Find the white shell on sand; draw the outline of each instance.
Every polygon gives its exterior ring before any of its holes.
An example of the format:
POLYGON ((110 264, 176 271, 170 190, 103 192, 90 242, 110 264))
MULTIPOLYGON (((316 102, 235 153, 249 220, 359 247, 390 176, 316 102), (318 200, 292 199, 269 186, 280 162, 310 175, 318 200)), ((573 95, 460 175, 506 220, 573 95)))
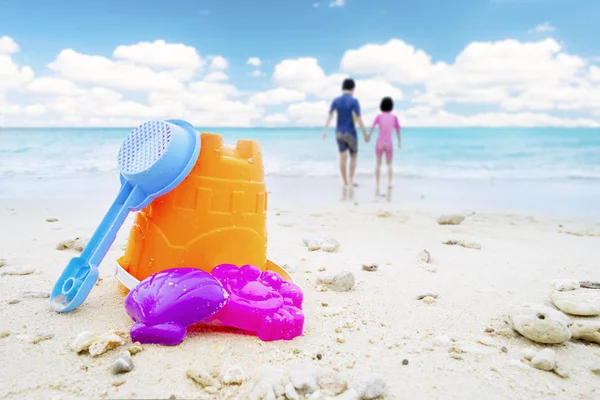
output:
POLYGON ((358 381, 355 388, 358 393, 360 399, 371 400, 376 399, 385 395, 387 388, 386 383, 380 374, 371 374, 364 377, 358 381))
POLYGON ((110 331, 102 335, 96 335, 92 332, 88 331, 83 331, 74 340, 71 345, 72 350, 78 353, 88 351, 90 355, 97 356, 117 347, 125 343, 122 337, 117 334, 116 331, 110 331))
POLYGON ((337 240, 333 239, 326 239, 321 245, 321 250, 325 251, 326 252, 334 252, 338 250, 340 246, 339 242, 337 240))
POLYGON ((63 240, 58 243, 56 247, 57 250, 66 250, 71 249, 80 252, 82 252, 90 239, 86 237, 72 237, 63 240))
POLYGON ((362 269, 365 271, 373 272, 378 270, 378 264, 374 263, 372 264, 362 264, 362 269))
POLYGON ((554 350, 546 348, 542 350, 536 354, 531 361, 531 364, 534 368, 547 371, 550 371, 554 369, 556 364, 556 355, 554 350))
POLYGON ((417 257, 417 261, 423 263, 430 263, 431 261, 431 255, 428 250, 424 249, 419 253, 417 257))
POLYGON ((588 321, 576 321, 570 328, 572 335, 572 339, 578 339, 593 342, 600 344, 600 321, 596 320, 592 320, 588 321))
POLYGON ((569 330, 570 320, 567 316, 560 312, 551 308, 542 305, 530 304, 522 304, 513 308, 508 315, 513 328, 522 335, 533 341, 548 344, 556 344, 565 342, 571 338, 571 331, 569 330))
POLYGON ((441 216, 437 218, 437 223, 441 225, 457 225, 461 224, 464 220, 466 216, 460 215, 441 215, 441 216))
POLYGON ((595 316, 600 315, 600 291, 592 289, 581 289, 577 290, 563 292, 557 291, 553 291, 550 296, 550 299, 555 306, 564 312, 572 315, 583 316, 595 316))
POLYGON ((308 238, 303 238, 303 244, 307 247, 309 251, 314 251, 321 250, 327 252, 334 252, 338 250, 341 244, 336 240, 331 238, 313 237, 308 238))
POLYGON ((350 291, 354 286, 355 282, 354 273, 347 271, 342 272, 332 276, 326 276, 317 278, 317 284, 325 286, 334 291, 341 292, 345 292, 350 291))
POLYGON ((72 350, 78 353, 82 352, 87 351, 92 344, 97 340, 98 340, 98 336, 93 333, 94 332, 88 331, 83 331, 74 340, 71 345, 72 350))
POLYGON ((578 280, 570 279, 558 279, 560 280, 555 280, 553 283, 554 289, 558 291, 568 291, 575 290, 580 288, 580 284, 578 280))
POLYGON ((99 336, 97 340, 92 343, 88 350, 89 354, 94 357, 100 355, 125 343, 122 337, 117 334, 113 332, 109 332, 99 336))
POLYGON ((284 389, 285 391, 285 396, 286 400, 300 400, 300 398, 291 382, 286 385, 284 389))
POLYGON ((239 366, 234 365, 224 370, 221 376, 221 380, 223 384, 230 385, 241 385, 245 379, 245 374, 242 368, 239 366))

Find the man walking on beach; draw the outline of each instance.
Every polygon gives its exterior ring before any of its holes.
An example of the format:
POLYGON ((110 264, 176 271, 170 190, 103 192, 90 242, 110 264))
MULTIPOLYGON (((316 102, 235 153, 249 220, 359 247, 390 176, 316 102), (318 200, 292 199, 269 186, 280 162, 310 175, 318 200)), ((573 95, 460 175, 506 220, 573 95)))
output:
POLYGON ((325 125, 323 133, 323 141, 327 136, 327 131, 335 111, 337 114, 336 135, 337 143, 340 155, 340 171, 346 188, 355 186, 354 181, 354 176, 356 168, 358 145, 357 135, 354 120, 355 115, 366 142, 367 138, 366 131, 360 113, 360 106, 358 100, 353 97, 355 87, 355 83, 353 79, 348 78, 343 81, 342 88, 342 95, 333 100, 325 125), (349 177, 347 171, 347 166, 348 152, 350 155, 350 166, 349 177))

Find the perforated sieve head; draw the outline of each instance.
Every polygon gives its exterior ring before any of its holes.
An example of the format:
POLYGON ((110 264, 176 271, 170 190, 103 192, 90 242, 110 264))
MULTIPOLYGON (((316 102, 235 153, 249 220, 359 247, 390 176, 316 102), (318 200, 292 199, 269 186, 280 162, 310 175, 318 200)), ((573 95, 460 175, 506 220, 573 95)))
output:
POLYGON ((166 155, 171 138, 171 127, 166 123, 162 121, 148 121, 141 125, 130 133, 120 148, 118 158, 118 165, 122 174, 137 174, 148 170, 158 161, 166 155))

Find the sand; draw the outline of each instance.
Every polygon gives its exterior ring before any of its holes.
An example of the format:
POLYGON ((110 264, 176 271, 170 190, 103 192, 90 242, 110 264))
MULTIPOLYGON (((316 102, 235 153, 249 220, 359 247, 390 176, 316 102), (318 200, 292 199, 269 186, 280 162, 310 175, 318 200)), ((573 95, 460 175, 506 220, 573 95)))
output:
POLYGON ((122 254, 129 230, 124 227, 101 267, 101 280, 81 308, 65 315, 50 311, 47 299, 25 298, 12 305, 22 292, 49 292, 66 263, 78 253, 54 249, 63 238, 92 233, 109 203, 98 198, 94 201, 1 200, 0 205, 0 259, 7 259, 6 268, 34 268, 34 274, 0 276, 0 331, 10 334, 0 339, 0 398, 5 399, 174 398, 214 398, 247 399, 257 376, 269 365, 290 369, 301 360, 334 368, 349 378, 351 386, 361 377, 372 372, 380 373, 388 385, 388 399, 600 399, 600 377, 590 371, 600 360, 600 345, 576 341, 554 346, 538 345, 520 336, 506 336, 486 332, 486 328, 500 326, 504 312, 520 302, 547 303, 554 279, 599 280, 598 252, 600 237, 571 235, 563 232, 600 232, 600 224, 509 215, 469 213, 462 225, 438 225, 435 218, 444 213, 463 210, 422 210, 401 205, 336 203, 321 206, 272 208, 268 214, 269 258, 287 267, 305 293, 304 308, 306 319, 304 335, 289 342, 262 342, 253 336, 227 332, 197 332, 189 334, 182 344, 171 348, 144 344, 142 352, 134 356, 134 371, 118 376, 111 375, 110 366, 126 345, 94 358, 86 354, 77 355, 68 346, 81 331, 107 332, 112 329, 128 332, 132 324, 123 307, 125 292, 112 274, 116 258, 122 254), (214 370, 233 365, 239 365, 248 377, 240 387, 228 387, 213 395, 185 376, 188 369, 214 370), (569 379, 530 367, 520 356, 526 346, 536 349, 553 348, 560 366, 570 373, 569 379), (317 277, 345 270, 353 271, 357 282, 351 292, 316 291, 317 277), (313 235, 335 238, 342 245, 337 252, 308 251, 301 238, 313 235), (480 243, 481 250, 441 244, 449 239, 480 243), (431 265, 417 263, 417 256, 425 248, 433 256, 431 265), (445 337, 452 339, 461 352, 449 352, 443 344, 445 337), (439 295, 431 304, 416 297, 428 293, 439 295), (379 264, 376 271, 363 270, 362 265, 379 264), (45 221, 52 216, 57 222, 45 221))

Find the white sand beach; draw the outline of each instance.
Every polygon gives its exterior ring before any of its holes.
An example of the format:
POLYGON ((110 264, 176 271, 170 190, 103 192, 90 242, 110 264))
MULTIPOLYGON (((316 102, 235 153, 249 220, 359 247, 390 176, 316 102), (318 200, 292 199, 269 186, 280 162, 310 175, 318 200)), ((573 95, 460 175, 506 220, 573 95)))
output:
MULTIPOLYGON (((350 389, 338 399, 360 398, 360 380, 376 372, 386 384, 386 399, 600 399, 600 344, 575 340, 556 345, 537 344, 505 327, 502 317, 514 306, 525 301, 550 306, 549 297, 554 279, 600 280, 598 262, 600 224, 517 215, 485 214, 456 209, 431 210, 400 203, 384 204, 332 203, 302 207, 282 204, 271 205, 268 216, 268 257, 287 267, 304 292, 305 334, 291 341, 262 342, 255 337, 232 332, 194 331, 178 346, 143 345, 143 351, 133 356, 134 370, 115 376, 109 371, 117 354, 131 345, 128 336, 125 344, 96 357, 76 353, 68 347, 82 330, 102 334, 115 329, 127 334, 132 324, 122 304, 126 293, 113 275, 115 260, 123 253, 131 217, 101 266, 101 279, 84 304, 71 313, 57 314, 49 309, 48 299, 22 295, 26 292, 49 292, 60 272, 76 251, 56 251, 56 244, 67 237, 90 235, 106 210, 111 194, 92 200, 31 200, 3 199, 0 204, 0 257, 7 262, 0 270, 0 354, 1 358, 0 399, 251 399, 264 371, 285 386, 287 371, 298 371, 300 362, 333 371, 336 382, 347 377, 350 389), (246 376, 241 386, 221 385, 204 388, 185 375, 189 369, 217 374, 230 366, 240 366, 246 376), (316 278, 346 270, 353 273, 357 282, 350 292, 317 291, 316 278), (524 348, 554 350, 561 375, 534 368, 521 356, 524 348), (338 252, 308 251, 301 239, 314 236, 334 238, 341 244, 338 252), (435 220, 443 212, 463 213, 467 218, 459 225, 439 225, 435 220), (441 244, 449 239, 480 243, 481 250, 441 244), (431 263, 417 262, 419 253, 425 249, 432 255, 431 263), (417 300, 417 296, 429 293, 439 295, 435 301, 417 300), (377 271, 363 271, 361 264, 378 264, 377 271), (12 275, 8 272, 31 268, 32 274, 12 275)), ((309 398, 328 398, 323 390, 309 398)))

